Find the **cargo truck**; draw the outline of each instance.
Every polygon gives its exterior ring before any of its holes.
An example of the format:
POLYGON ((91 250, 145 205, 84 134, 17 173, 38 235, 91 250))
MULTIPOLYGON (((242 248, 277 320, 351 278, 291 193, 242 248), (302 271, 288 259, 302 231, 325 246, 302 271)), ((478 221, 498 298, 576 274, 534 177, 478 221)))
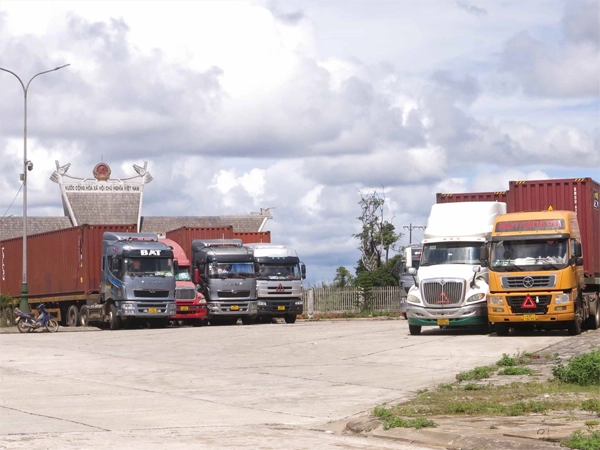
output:
MULTIPOLYGON (((166 326, 169 317, 175 314, 175 283, 173 267, 173 251, 163 243, 158 242, 157 234, 130 232, 136 229, 136 225, 83 225, 81 226, 28 236, 28 245, 29 305, 34 308, 41 303, 45 304, 49 312, 58 318, 63 325, 75 326, 79 325, 106 324, 113 330, 137 322, 143 322, 153 326, 166 326)), ((0 284, 0 292, 17 297, 22 275, 18 269, 22 259, 22 237, 1 241, 2 265, 5 269, 0 284)))
POLYGON ((240 318, 245 326, 255 322, 257 315, 256 278, 253 250, 243 246, 241 239, 194 239, 191 243, 191 260, 194 282, 199 290, 204 296, 207 303, 208 319, 211 325, 234 325, 240 318))
POLYGON ((174 260, 174 267, 176 287, 175 291, 176 313, 170 320, 184 325, 200 326, 207 323, 207 311, 205 297, 196 289, 191 276, 190 261, 181 246, 177 242, 160 236, 159 241, 164 243, 173 250, 174 260))
POLYGON ((297 316, 303 314, 303 287, 302 282, 306 277, 306 267, 300 260, 295 249, 288 246, 264 243, 244 244, 253 251, 256 273, 256 282, 258 319, 263 322, 271 322, 273 318, 283 318, 287 324, 295 323, 297 316))
POLYGON ((584 329, 597 329, 600 325, 600 225, 599 184, 590 178, 510 182, 507 199, 509 213, 497 218, 492 235, 490 262, 490 293, 488 299, 488 310, 490 321, 494 323, 498 335, 508 335, 511 328, 516 332, 533 329, 566 329, 570 335, 577 335, 584 329))
POLYGON ((412 248, 405 249, 405 257, 410 275, 416 276, 415 283, 408 292, 406 312, 410 334, 419 335, 423 326, 457 327, 470 326, 479 327, 486 332, 490 331, 487 313, 486 297, 489 290, 488 279, 488 271, 484 260, 496 217, 506 212, 506 204, 502 202, 455 202, 444 204, 433 204, 422 243, 422 252, 418 271, 412 266, 412 248))

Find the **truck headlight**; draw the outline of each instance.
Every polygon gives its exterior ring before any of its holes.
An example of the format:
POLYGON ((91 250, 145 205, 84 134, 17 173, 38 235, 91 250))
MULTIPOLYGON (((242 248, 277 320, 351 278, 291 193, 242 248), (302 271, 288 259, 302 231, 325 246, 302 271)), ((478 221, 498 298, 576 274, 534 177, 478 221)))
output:
POLYGON ((264 301, 258 301, 257 304, 259 306, 266 306, 266 302, 264 301))
POLYGON ((486 295, 485 293, 478 293, 471 296, 467 299, 467 303, 479 301, 485 299, 486 295))
POLYGON ((295 305, 297 306, 301 306, 303 305, 303 301, 301 300, 299 301, 295 301, 295 305))
POLYGON ((121 305, 122 311, 125 313, 131 313, 135 312, 135 304, 126 302, 123 302, 121 305))
POLYGON ((409 303, 420 304, 421 302, 419 298, 411 294, 408 294, 407 298, 407 302, 409 303))
POLYGON ((206 304, 206 299, 203 297, 199 297, 201 298, 197 298, 197 303, 200 304, 206 304))
POLYGON ((571 302, 571 298, 570 294, 560 294, 555 297, 555 304, 566 304, 571 302))
POLYGON ((503 305, 503 298, 499 296, 489 296, 488 299, 490 305, 503 305))

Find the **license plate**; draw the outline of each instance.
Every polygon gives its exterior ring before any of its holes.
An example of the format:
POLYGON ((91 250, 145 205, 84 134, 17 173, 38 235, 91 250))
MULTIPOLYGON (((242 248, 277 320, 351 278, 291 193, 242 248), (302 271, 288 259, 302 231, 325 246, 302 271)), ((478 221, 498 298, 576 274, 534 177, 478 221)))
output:
POLYGON ((157 313, 157 308, 149 308, 148 311, 150 313, 157 313))
POLYGON ((524 314, 523 316, 523 320, 526 321, 535 321, 536 319, 536 315, 534 314, 524 314))
POLYGON ((285 310, 285 306, 278 306, 278 310, 285 310))
POLYGON ((230 308, 231 311, 237 311, 239 310, 239 306, 237 305, 232 305, 230 308))
POLYGON ((181 309, 181 311, 188 311, 189 309, 189 307, 187 306, 182 306, 181 309))
POLYGON ((449 325, 449 319, 437 319, 437 324, 440 325, 449 325))

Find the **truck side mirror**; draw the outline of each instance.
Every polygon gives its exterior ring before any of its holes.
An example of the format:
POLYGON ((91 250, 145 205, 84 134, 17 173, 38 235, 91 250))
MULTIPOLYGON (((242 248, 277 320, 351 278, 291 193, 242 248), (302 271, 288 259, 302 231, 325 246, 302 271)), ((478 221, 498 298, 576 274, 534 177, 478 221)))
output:
POLYGON ((302 279, 306 279, 306 267, 304 263, 301 264, 301 269, 302 279))
POLYGON ((575 259, 575 262, 576 266, 583 266, 584 264, 584 259, 581 257, 579 257, 575 259))
POLYGON ((484 246, 480 248, 479 255, 479 260, 482 261, 487 261, 488 259, 488 247, 486 246, 484 246))
POLYGON ((179 265, 177 260, 174 260, 173 263, 174 270, 176 273, 179 269, 179 265))
POLYGON ((406 247, 408 248, 405 248, 405 266, 408 268, 412 268, 412 251, 410 247, 406 247))
POLYGON ((582 256, 582 248, 581 243, 577 243, 577 241, 574 245, 574 255, 577 259, 578 258, 582 256))
POLYGON ((195 284, 199 284, 199 270, 197 267, 194 271, 194 282, 195 284))

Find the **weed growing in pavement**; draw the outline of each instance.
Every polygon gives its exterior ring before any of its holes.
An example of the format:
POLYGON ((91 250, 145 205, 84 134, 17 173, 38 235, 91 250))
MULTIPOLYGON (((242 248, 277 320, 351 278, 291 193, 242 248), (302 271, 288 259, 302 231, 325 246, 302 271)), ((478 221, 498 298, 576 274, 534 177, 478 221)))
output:
POLYGON ((560 362, 553 368, 552 372, 555 378, 562 382, 575 384, 583 386, 587 386, 600 385, 600 349, 593 352, 586 353, 570 359, 566 365, 560 362))
POLYGON ((585 432, 581 430, 577 430, 568 438, 560 442, 561 446, 572 449, 585 450, 596 450, 600 449, 600 432, 598 431, 585 432))
POLYGON ((456 376, 459 381, 475 380, 480 380, 485 378, 489 378, 492 374, 492 368, 487 366, 479 366, 469 371, 460 373, 456 376))
POLYGON ((532 359, 532 353, 522 352, 519 351, 514 357, 512 357, 504 353, 502 354, 502 358, 498 361, 496 363, 497 366, 510 367, 522 365, 530 363, 532 359))
POLYGON ((527 367, 518 367, 510 366, 504 368, 499 371, 498 370, 498 375, 531 375, 533 374, 533 370, 527 367))
POLYGON ((598 399, 585 399, 581 404, 581 409, 585 411, 588 411, 593 412, 600 416, 600 400, 598 399))

